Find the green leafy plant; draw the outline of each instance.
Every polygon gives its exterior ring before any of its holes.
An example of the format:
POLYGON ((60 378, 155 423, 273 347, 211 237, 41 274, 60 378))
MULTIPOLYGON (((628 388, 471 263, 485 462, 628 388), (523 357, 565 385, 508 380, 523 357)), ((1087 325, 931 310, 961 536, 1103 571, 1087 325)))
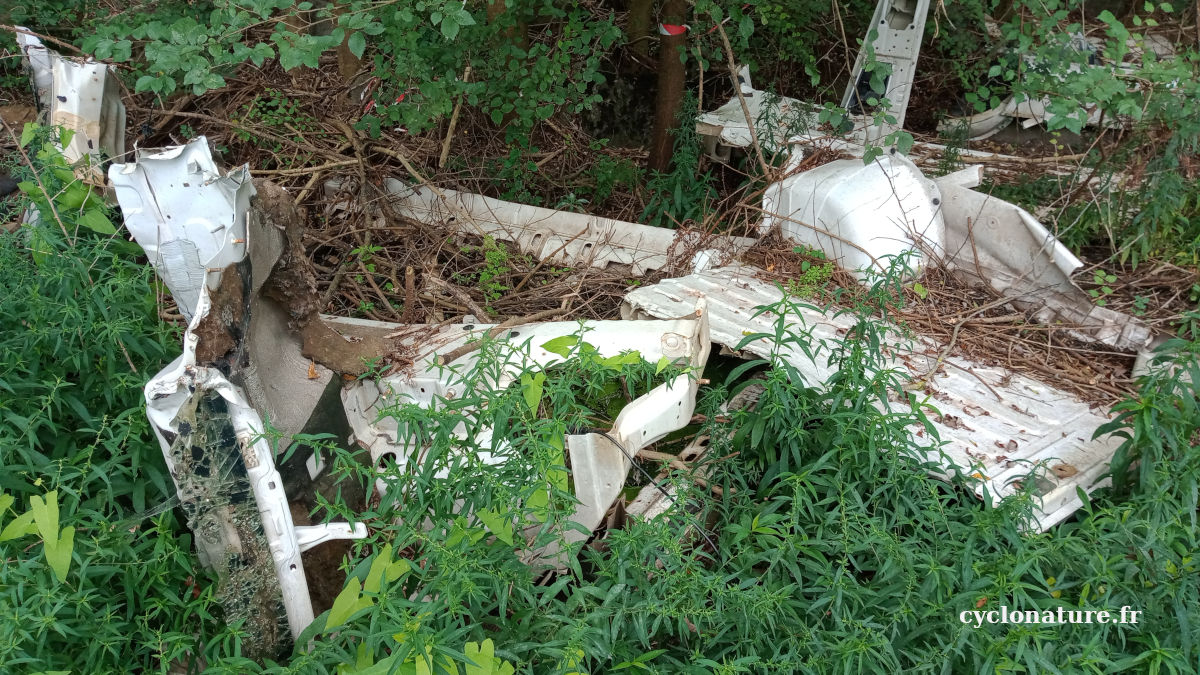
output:
POLYGON ((824 290, 831 278, 834 270, 833 264, 825 260, 826 256, 823 251, 802 246, 794 248, 794 252, 812 258, 812 260, 801 260, 800 265, 800 276, 794 276, 787 281, 786 290, 790 295, 805 298, 814 297, 824 290))
POLYGON ((11 672, 87 670, 166 670, 170 664, 191 662, 237 641, 237 626, 222 626, 210 589, 211 580, 196 564, 189 537, 170 510, 175 489, 142 411, 144 377, 170 360, 177 340, 173 330, 159 322, 150 269, 129 256, 100 197, 76 178, 56 148, 65 140, 60 131, 27 127, 23 139, 32 164, 14 173, 39 218, 14 232, 0 231, 0 312, 19 329, 0 332, 0 487, 0 670, 11 672))
POLYGON ((1088 294, 1095 300, 1097 305, 1102 307, 1107 304, 1107 297, 1116 291, 1109 285, 1116 283, 1118 279, 1117 276, 1098 269, 1093 272, 1093 282, 1098 288, 1089 289, 1088 294))
POLYGON ((699 164, 701 153, 701 144, 695 129, 695 122, 699 112, 696 97, 689 92, 684 97, 678 116, 679 122, 674 132, 674 153, 672 167, 669 172, 654 172, 645 185, 650 194, 641 221, 651 225, 673 228, 687 221, 702 221, 707 206, 716 199, 716 192, 713 186, 714 178, 710 171, 696 177, 696 168, 699 164))
MULTIPOLYGON (((318 122, 304 111, 297 100, 273 89, 267 89, 242 107, 238 122, 251 123, 268 127, 285 137, 306 136, 320 137, 325 134, 318 122)), ((264 140, 243 129, 235 129, 233 135, 243 141, 254 143, 270 150, 272 156, 282 160, 268 163, 284 168, 288 168, 308 162, 312 154, 303 152, 285 160, 281 157, 285 148, 282 144, 269 140, 264 140)))

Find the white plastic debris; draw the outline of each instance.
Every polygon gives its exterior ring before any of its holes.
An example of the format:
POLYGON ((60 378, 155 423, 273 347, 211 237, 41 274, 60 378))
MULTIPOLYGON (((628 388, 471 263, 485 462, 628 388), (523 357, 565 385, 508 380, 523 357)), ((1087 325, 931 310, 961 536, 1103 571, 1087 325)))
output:
POLYGON ((41 41, 22 27, 17 27, 16 39, 32 73, 39 107, 44 113, 46 123, 76 132, 63 151, 64 157, 73 164, 87 157, 91 167, 96 168, 103 157, 118 158, 124 154, 126 111, 119 92, 117 79, 108 65, 90 59, 69 59, 45 47, 41 41))
POLYGON ((673 258, 696 249, 706 250, 708 255, 693 260, 693 264, 707 265, 718 259, 728 262, 731 255, 750 247, 754 240, 737 237, 705 237, 697 231, 674 230, 578 213, 549 209, 445 189, 438 194, 427 186, 411 186, 390 177, 385 182, 388 192, 396 197, 394 208, 400 214, 428 224, 449 225, 462 232, 490 236, 516 244, 522 252, 557 264, 605 267, 610 264, 630 265, 635 276, 666 267, 673 258))

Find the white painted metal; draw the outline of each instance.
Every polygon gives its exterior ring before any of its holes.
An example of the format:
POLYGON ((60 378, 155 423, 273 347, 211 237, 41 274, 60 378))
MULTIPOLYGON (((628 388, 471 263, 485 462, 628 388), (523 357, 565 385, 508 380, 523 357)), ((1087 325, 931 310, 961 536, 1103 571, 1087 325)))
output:
POLYGON ((583 214, 549 209, 495 199, 476 194, 444 189, 441 197, 427 186, 411 186, 389 177, 385 182, 389 192, 396 197, 395 208, 399 213, 424 223, 453 226, 464 232, 488 235, 517 244, 521 251, 558 264, 604 267, 610 264, 630 264, 634 276, 666 267, 671 260, 697 249, 705 257, 693 258, 692 265, 717 259, 727 263, 731 255, 752 245, 753 240, 733 237, 715 237, 705 240, 699 232, 663 228, 583 214))
POLYGON ((866 166, 861 160, 836 160, 810 170, 791 175, 770 186, 764 194, 764 232, 777 224, 785 236, 796 242, 825 252, 827 256, 862 279, 871 271, 882 272, 888 264, 887 256, 911 255, 912 268, 916 268, 924 258, 923 248, 941 249, 945 227, 939 208, 940 196, 936 183, 925 178, 912 162, 898 153, 890 151, 866 166))
POLYGON ((112 74, 108 65, 89 59, 69 59, 45 47, 37 37, 24 32, 25 28, 17 27, 16 39, 32 71, 38 105, 46 114, 45 123, 74 131, 75 135, 63 150, 64 157, 73 164, 87 157, 96 178, 102 177, 98 169, 102 154, 117 159, 123 155, 126 111, 121 99, 116 76, 112 74))
MULTIPOLYGON (((566 436, 577 505, 573 520, 589 531, 596 528, 624 485, 631 466, 625 452, 632 456, 645 446, 688 424, 694 411, 699 376, 709 352, 706 317, 702 310, 700 318, 663 321, 586 321, 584 339, 607 358, 634 349, 652 363, 663 357, 692 366, 694 371, 659 386, 628 404, 617 417, 609 433, 622 447, 600 434, 586 433, 566 436)), ((492 327, 484 325, 440 327, 432 334, 424 333, 400 340, 400 349, 415 354, 413 371, 376 380, 358 380, 343 391, 343 403, 356 442, 369 450, 375 465, 388 456, 403 471, 425 445, 424 439, 402 437, 395 419, 380 414, 389 407, 407 401, 425 407, 436 406, 439 400, 462 396, 461 379, 453 373, 433 367, 437 355, 478 338, 492 327)), ((552 322, 517 327, 497 337, 519 348, 518 354, 507 365, 495 386, 506 387, 526 368, 537 370, 564 359, 541 346, 553 338, 578 334, 581 326, 576 322, 552 322)), ((482 451, 477 455, 486 465, 505 461, 504 455, 482 451)), ((469 353, 453 364, 469 370, 479 353, 469 353)), ((476 437, 475 446, 490 447, 490 430, 476 437)), ((582 538, 582 533, 567 531, 568 541, 582 538)), ((694 303, 681 315, 696 312, 698 303, 694 303)), ((464 438, 464 424, 454 431, 464 438)), ((387 487, 381 478, 380 491, 387 487)))
MULTIPOLYGON (((116 187, 125 221, 190 320, 183 342, 183 354, 151 379, 145 389, 147 413, 173 477, 176 473, 171 454, 171 440, 180 434, 180 411, 195 408, 195 401, 214 393, 225 399, 238 446, 224 449, 242 455, 279 583, 292 635, 297 638, 314 617, 300 554, 309 547, 333 538, 358 538, 366 536, 365 526, 342 523, 296 529, 262 418, 251 402, 253 398, 216 368, 196 364, 200 339, 196 329, 209 313, 225 309, 212 307, 210 289, 216 288, 224 271, 247 257, 249 199, 255 193, 245 166, 223 177, 216 169, 203 136, 183 146, 139 153, 138 163, 110 166, 110 178, 116 187)), ((273 241, 267 226, 256 220, 254 228, 262 235, 251 258, 272 257, 260 266, 269 271, 283 244, 273 241)), ((265 401, 274 398, 261 382, 271 379, 270 373, 250 373, 243 379, 260 385, 259 398, 265 401)), ((285 325, 287 320, 268 316, 261 319, 270 326, 285 325)), ((277 365, 279 355, 274 354, 265 362, 277 365)), ((250 343, 260 337, 251 325, 250 343)), ((253 292, 262 286, 262 278, 254 280, 253 292)), ((282 351, 288 343, 281 341, 275 347, 282 351)))
POLYGON ((989 285, 998 292, 1012 297, 1018 306, 1031 310, 1041 323, 1063 326, 1081 339, 1100 342, 1118 349, 1134 352, 1147 348, 1153 338, 1151 330, 1136 318, 1094 304, 1089 296, 1071 279, 1083 263, 1027 211, 1010 203, 961 186, 954 175, 937 179, 943 199, 942 208, 945 224, 944 249, 937 252, 956 274, 989 285))
POLYGON ((246 220, 250 199, 255 193, 247 167, 240 167, 222 176, 212 159, 206 138, 201 135, 184 145, 161 149, 137 149, 135 162, 111 165, 108 173, 122 210, 125 224, 171 292, 185 318, 192 319, 205 279, 213 289, 220 280, 219 272, 208 276, 208 270, 220 270, 243 259, 247 250, 246 220))
POLYGON ((855 131, 859 141, 865 145, 880 145, 885 137, 903 127, 924 31, 930 0, 879 0, 862 49, 857 56, 854 68, 841 102, 842 107, 860 116, 860 127, 855 131), (877 64, 889 64, 892 72, 886 77, 884 94, 889 102, 885 113, 895 121, 885 121, 877 125, 872 121, 869 106, 860 94, 869 90, 870 73, 863 70, 872 59, 877 64))
MULTIPOLYGON (((775 149, 782 148, 792 141, 793 136, 804 135, 818 127, 817 115, 811 105, 798 100, 755 89, 752 85, 748 66, 739 71, 738 83, 756 133, 768 153, 775 149)), ((731 147, 750 147, 752 138, 751 129, 739 99, 736 95, 715 110, 700 114, 697 120, 697 131, 702 138, 708 155, 719 161, 729 161, 731 147)))
MULTIPOLYGON (((1029 474, 1038 473, 1035 483, 1041 501, 1032 527, 1043 531, 1067 517, 1081 506, 1075 489, 1091 491, 1107 483, 1100 480, 1120 440, 1108 436, 1092 441, 1092 433, 1109 418, 1066 392, 1018 374, 951 356, 926 389, 927 401, 941 413, 933 421, 945 445, 939 450, 924 432, 914 428, 915 440, 928 448, 928 459, 940 466, 940 475, 962 474, 975 477, 975 492, 1006 498, 1017 492, 1016 482, 1030 480, 1029 474), (1077 473, 1059 479, 1052 471, 1032 471, 1036 465, 1068 466, 1077 473)), ((773 315, 754 316, 756 307, 775 303, 783 296, 780 288, 757 277, 754 268, 743 267, 712 270, 635 289, 626 296, 623 317, 676 316, 702 298, 707 302, 711 340, 733 348, 747 335, 756 332, 772 333, 773 315)), ((931 368, 943 346, 922 338, 909 345, 898 341, 887 345, 891 366, 910 377, 922 376, 931 368)), ((812 332, 814 343, 832 343, 853 326, 855 318, 805 309, 788 320, 812 332)), ((822 357, 810 361, 798 348, 785 349, 783 357, 798 368, 810 385, 819 386, 834 373, 822 357)), ((746 350, 760 356, 768 355, 772 346, 761 340, 750 343, 746 350)), ((909 411, 907 402, 891 401, 894 410, 909 411)))
MULTIPOLYGON (((313 611, 301 558, 301 550, 284 490, 284 483, 274 464, 274 452, 264 433, 266 428, 259 414, 249 403, 242 389, 232 383, 217 369, 196 366, 196 354, 199 338, 193 331, 211 309, 208 292, 206 288, 201 294, 194 319, 185 336, 183 354, 151 379, 145 389, 147 413, 173 477, 177 474, 171 456, 171 440, 180 433, 178 414, 192 401, 211 392, 218 394, 225 400, 239 447, 228 450, 242 454, 282 593, 289 626, 294 638, 313 620, 313 611)), ((198 539, 197 546, 202 548, 205 542, 198 539)))

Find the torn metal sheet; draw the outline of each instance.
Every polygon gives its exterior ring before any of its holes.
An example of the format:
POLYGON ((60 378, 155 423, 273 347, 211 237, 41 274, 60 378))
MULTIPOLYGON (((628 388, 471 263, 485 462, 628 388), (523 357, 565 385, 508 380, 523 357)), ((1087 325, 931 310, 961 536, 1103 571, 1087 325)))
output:
POLYGON ((265 655, 285 640, 278 619, 284 615, 293 640, 314 619, 301 557, 303 551, 329 539, 366 537, 366 526, 343 523, 296 527, 263 417, 267 413, 286 441, 301 430, 332 380, 332 373, 300 357, 300 339, 289 332, 290 309, 273 304, 265 293, 284 294, 295 279, 267 281, 275 275, 292 276, 279 269, 282 259, 295 256, 299 235, 284 233, 289 215, 279 213, 281 188, 267 184, 255 210, 249 207, 254 190, 245 167, 223 176, 217 171, 202 137, 185 146, 141 152, 137 163, 111 166, 110 174, 128 225, 190 318, 180 357, 152 378, 146 387, 147 414, 160 443, 203 562, 218 572, 223 606, 230 617, 245 617, 265 655))
MULTIPOLYGON (((1043 531, 1066 518, 1081 506, 1076 489, 1091 491, 1108 483, 1101 479, 1120 440, 1110 436, 1092 440, 1092 433, 1109 418, 1067 393, 1021 375, 951 356, 926 386, 929 402, 940 412, 932 420, 945 444, 939 451, 931 438, 915 434, 916 441, 928 447, 928 460, 940 466, 940 475, 961 474, 979 479, 975 489, 1003 499, 1017 492, 1017 484, 1033 478, 1040 501, 1032 526, 1043 531), (1045 465, 1050 471, 1034 471, 1037 465, 1045 465)), ((773 333, 774 316, 755 316, 756 307, 777 303, 784 293, 776 286, 757 278, 755 268, 733 267, 711 270, 635 289, 626 296, 622 316, 633 319, 651 316, 675 316, 703 299, 707 304, 712 341, 733 348, 752 332, 773 333)), ((911 378, 920 379, 933 367, 943 346, 921 338, 910 344, 887 344, 890 366, 911 378)), ((805 309, 788 320, 812 334, 814 343, 836 341, 854 326, 855 317, 805 309)), ((782 354, 814 386, 826 381, 834 373, 822 358, 810 359, 796 347, 784 347, 782 354)), ((768 358, 773 346, 761 340, 746 345, 746 351, 768 358)), ((906 402, 891 402, 894 410, 910 410, 906 402)))
POLYGON ((1148 348, 1154 336, 1150 329, 1134 317, 1095 305, 1090 297, 1071 278, 1083 264, 1033 216, 1018 206, 962 186, 956 174, 936 180, 942 196, 941 210, 945 224, 944 249, 938 251, 953 272, 972 281, 985 283, 1003 295, 1011 297, 1022 310, 1031 310, 1037 320, 1048 325, 1064 324, 1072 334, 1084 340, 1098 342, 1123 350, 1136 352, 1148 348))
POLYGON ((17 27, 16 39, 32 73, 38 106, 44 112, 46 124, 74 131, 74 135, 63 151, 65 159, 73 165, 86 157, 96 178, 102 178, 99 168, 101 159, 121 157, 124 153, 126 110, 118 88, 118 82, 109 65, 89 59, 69 59, 45 47, 41 41, 22 27, 17 27))
POLYGON ((881 144, 888 135, 903 128, 929 7, 929 0, 879 0, 840 105, 853 116, 861 116, 867 121, 857 133, 857 140, 865 145, 881 144), (876 91, 871 81, 878 65, 867 68, 868 61, 878 64, 889 64, 891 74, 882 76, 882 91, 876 91), (871 98, 888 100, 886 109, 878 110, 868 102, 871 98), (886 118, 876 122, 873 118, 878 112, 886 118))
MULTIPOLYGON (((621 447, 600 433, 568 434, 566 441, 575 496, 579 501, 572 519, 590 532, 596 528, 623 488, 632 463, 628 460, 644 447, 689 424, 694 410, 700 374, 709 353, 707 319, 702 310, 696 319, 631 321, 585 321, 585 340, 607 358, 635 350, 652 363, 663 357, 692 367, 693 371, 655 388, 623 407, 607 434, 617 440, 621 447)), ((416 460, 426 439, 402 437, 396 419, 380 414, 390 407, 407 401, 427 408, 461 395, 461 376, 434 366, 437 356, 486 334, 493 326, 465 325, 434 327, 432 333, 422 327, 354 321, 356 325, 411 333, 410 337, 400 337, 402 348, 414 350, 412 374, 398 374, 375 380, 358 380, 343 390, 343 401, 355 442, 369 449, 374 464, 388 457, 402 471, 416 460)), ((579 322, 551 322, 515 327, 496 337, 517 347, 495 385, 501 388, 508 386, 527 368, 542 369, 565 359, 541 346, 553 338, 580 334, 579 322)), ((487 465, 505 461, 503 455, 481 450, 478 458, 487 465)), ((453 363, 468 371, 479 354, 472 351, 453 363)), ((489 431, 474 437, 477 447, 492 447, 489 431)), ((585 534, 569 529, 564 534, 568 541, 582 540, 585 534)), ((465 435, 465 424, 454 430, 454 434, 465 435)), ((379 490, 386 491, 386 478, 380 478, 379 490)), ((352 324, 334 320, 331 325, 340 327, 352 324)), ((697 313, 695 302, 684 315, 697 313)))
POLYGON ((861 160, 836 160, 809 170, 793 174, 768 187, 763 198, 763 230, 778 225, 783 235, 796 242, 824 252, 827 257, 862 279, 887 269, 889 257, 909 256, 912 269, 919 267, 924 257, 923 248, 941 248, 945 227, 939 206, 940 196, 936 182, 926 179, 911 161, 893 150, 865 166, 861 160))
POLYGON ((111 165, 108 173, 121 207, 126 227, 146 252, 152 264, 169 289, 185 319, 192 320, 206 278, 213 289, 220 280, 220 270, 243 259, 247 249, 246 216, 254 189, 250 183, 248 166, 242 166, 222 176, 213 161, 206 137, 200 136, 183 145, 162 149, 137 149, 133 163, 111 165), (218 270, 211 277, 209 270, 218 270))
MULTIPOLYGON (((1098 306, 1070 278, 1082 264, 1037 219, 1019 207, 970 189, 982 180, 979 166, 931 181, 912 162, 892 151, 871 166, 864 166, 859 159, 839 160, 785 177, 764 192, 764 229, 777 223, 786 237, 819 250, 862 279, 862 270, 878 267, 876 261, 885 255, 914 254, 914 263, 929 255, 946 260, 958 274, 987 283, 1047 324, 1065 323, 1078 338, 1134 352, 1147 348, 1155 336, 1136 318, 1098 306)), ((802 149, 819 145, 861 157, 865 147, 842 139, 805 137, 791 139, 802 149)), ((1022 158, 963 149, 961 155, 1011 166, 1023 166, 1022 158)), ((928 166, 947 149, 943 146, 915 143, 912 154, 928 166)), ((749 144, 749 136, 720 134, 720 142, 749 144)), ((1040 165, 1042 171, 1068 173, 1068 168, 1040 165)), ((796 167, 802 159, 802 152, 794 152, 789 164, 796 167)))
POLYGON ((436 192, 427 186, 411 186, 390 177, 385 182, 388 192, 396 197, 393 207, 399 214, 427 224, 451 225, 463 232, 490 236, 517 244, 521 251, 556 264, 604 267, 610 264, 630 265, 635 276, 667 267, 670 262, 691 254, 686 263, 691 269, 718 261, 727 262, 733 254, 749 248, 754 240, 737 237, 706 237, 699 232, 661 228, 584 214, 549 209, 495 199, 476 194, 444 189, 436 192))
MULTIPOLYGON (((937 130, 942 135, 960 135, 967 140, 984 140, 993 136, 1008 127, 1013 121, 1019 121, 1022 128, 1029 129, 1035 126, 1048 124, 1054 116, 1049 110, 1052 103, 1049 97, 1019 101, 1010 96, 998 106, 974 115, 963 117, 947 117, 938 123, 937 130)), ((1088 108, 1083 124, 1088 127, 1095 126, 1104 121, 1107 128, 1119 128, 1125 125, 1123 121, 1109 116, 1106 121, 1101 109, 1093 105, 1088 108)))
POLYGON ((715 110, 700 114, 697 119, 696 129, 702 140, 706 154, 719 161, 729 162, 732 148, 745 148, 752 144, 752 132, 741 103, 744 99, 759 140, 767 145, 767 152, 781 149, 792 141, 793 137, 818 127, 817 113, 811 105, 798 100, 755 89, 752 84, 748 67, 743 67, 738 74, 738 85, 742 93, 741 100, 736 95, 715 110))

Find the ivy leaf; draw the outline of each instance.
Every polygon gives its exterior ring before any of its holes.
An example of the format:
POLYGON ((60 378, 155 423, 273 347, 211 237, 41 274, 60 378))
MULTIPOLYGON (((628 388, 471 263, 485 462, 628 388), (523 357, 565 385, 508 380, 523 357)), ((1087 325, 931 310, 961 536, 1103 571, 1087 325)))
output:
POLYGON ((26 122, 23 128, 19 143, 20 147, 24 148, 31 142, 36 135, 38 126, 32 123, 26 122))

